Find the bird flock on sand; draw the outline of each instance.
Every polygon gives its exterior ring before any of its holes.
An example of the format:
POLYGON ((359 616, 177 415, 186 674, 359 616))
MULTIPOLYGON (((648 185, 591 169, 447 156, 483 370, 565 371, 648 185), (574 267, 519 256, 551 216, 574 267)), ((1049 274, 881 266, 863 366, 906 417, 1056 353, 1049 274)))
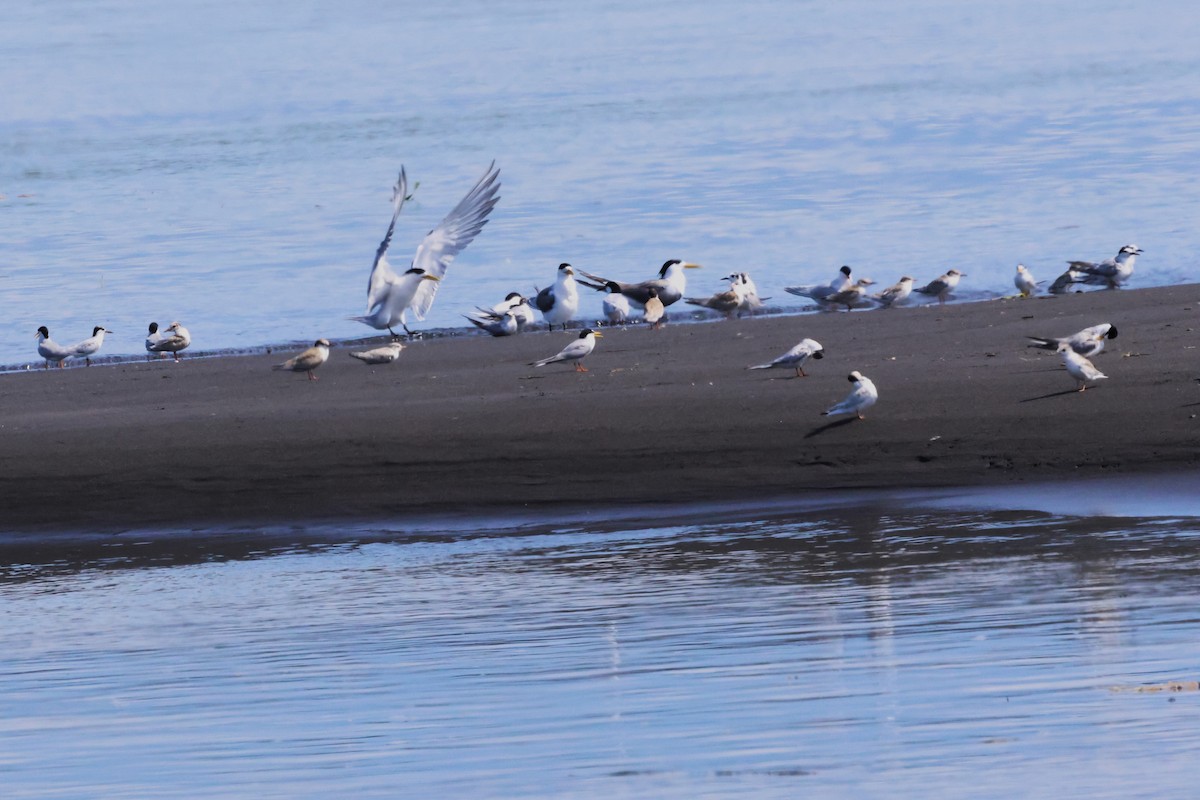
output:
MULTIPOLYGON (((656 331, 667 321, 666 309, 679 302, 713 311, 728 319, 757 313, 766 301, 747 272, 734 272, 721 279, 725 286, 708 297, 687 296, 687 272, 701 265, 674 258, 664 262, 654 277, 638 282, 624 282, 561 263, 551 284, 526 296, 515 290, 493 306, 479 306, 465 318, 476 328, 494 337, 512 336, 535 327, 538 314, 549 330, 566 329, 579 317, 581 287, 601 293, 602 320, 584 329, 556 354, 529 364, 536 367, 565 362, 579 372, 588 372, 583 362, 603 335, 597 328, 641 322, 656 331)), ((417 335, 409 326, 409 314, 417 323, 425 319, 452 262, 480 233, 499 200, 499 170, 493 162, 457 205, 418 244, 408 269, 397 273, 387 258, 398 218, 409 195, 406 171, 402 167, 392 192, 392 215, 369 272, 365 313, 347 318, 392 335, 393 341, 348 355, 371 366, 394 363, 405 348, 394 328, 399 325, 410 338, 417 335)), ((945 304, 966 274, 954 268, 920 286, 908 274, 881 291, 871 291, 876 282, 866 277, 855 278, 850 266, 842 266, 829 283, 783 287, 786 293, 811 300, 821 311, 891 308, 907 304, 914 293, 945 304)), ((1033 347, 1057 352, 1080 391, 1107 377, 1090 362, 1118 332, 1114 325, 1103 323, 1063 338, 1029 337, 1033 347)), ((1133 244, 1122 246, 1114 257, 1098 262, 1073 260, 1047 287, 1047 294, 1063 294, 1081 285, 1117 289, 1129 282, 1141 249, 1133 244)), ((83 358, 88 367, 111 331, 96 325, 90 337, 68 346, 54 343, 46 326, 37 329, 37 351, 47 369, 72 358, 83 358)), ((177 320, 164 329, 151 321, 145 343, 147 358, 172 356, 177 363, 192 341, 190 332, 177 320)), ((879 398, 874 383, 855 369, 847 376, 853 387, 847 397, 820 413, 829 416, 853 414, 859 419, 879 398)), ((823 346, 809 337, 773 360, 747 369, 792 369, 797 377, 806 377, 805 363, 825 357, 823 346)), ((272 367, 276 370, 307 373, 309 380, 318 380, 314 371, 328 360, 332 344, 323 337, 298 355, 272 367)), ((1018 263, 1013 281, 1019 297, 1035 297, 1043 285, 1025 265, 1018 263)))

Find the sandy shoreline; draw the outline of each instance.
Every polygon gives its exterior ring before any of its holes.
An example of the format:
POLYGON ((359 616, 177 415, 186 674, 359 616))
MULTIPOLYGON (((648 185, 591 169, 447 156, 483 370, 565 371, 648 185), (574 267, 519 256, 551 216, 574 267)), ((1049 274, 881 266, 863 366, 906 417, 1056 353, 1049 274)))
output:
POLYGON ((607 331, 582 375, 558 364, 535 370, 527 362, 555 353, 574 333, 533 333, 505 339, 463 337, 414 342, 394 365, 369 369, 337 349, 315 383, 268 369, 285 353, 145 363, 0 376, 2 531, 89 530, 377 519, 460 512, 700 501, 750 501, 839 488, 960 486, 1200 468, 1200 285, 914 308, 794 316, 607 331), (1095 361, 1110 379, 1079 395, 1056 355, 1027 348, 1024 335, 1067 335, 1098 322, 1113 322, 1121 333, 1095 361), (882 397, 865 422, 829 420, 818 413, 846 394, 854 368, 874 379, 882 397), (821 341, 828 357, 809 364, 810 378, 792 379, 785 370, 746 371, 747 365, 769 361, 805 336, 821 341))

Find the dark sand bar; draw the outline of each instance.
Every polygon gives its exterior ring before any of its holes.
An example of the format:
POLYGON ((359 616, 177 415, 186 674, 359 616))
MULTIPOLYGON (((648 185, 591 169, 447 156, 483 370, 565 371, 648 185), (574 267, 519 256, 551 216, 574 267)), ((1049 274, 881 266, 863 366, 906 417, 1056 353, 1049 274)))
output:
MULTIPOLYGON (((628 508, 646 504, 780 499, 839 488, 964 486, 1196 469, 1200 459, 1200 285, 896 309, 814 314, 606 330, 583 375, 563 364, 534 369, 527 362, 556 353, 574 334, 536 332, 505 339, 471 335, 414 342, 392 366, 366 367, 338 346, 315 382, 269 368, 294 352, 111 365, 0 375, 0 531, 102 531, 254 524, 385 520, 476 511, 482 515, 584 506, 628 508), (1094 361, 1110 377, 1081 395, 1056 354, 1028 348, 1025 335, 1064 336, 1105 321, 1121 332, 1094 361), (820 411, 847 395, 849 371, 857 369, 876 382, 881 398, 864 421, 820 417, 820 411), (809 362, 805 379, 788 370, 747 371, 746 366, 769 361, 806 336, 823 343, 827 358, 809 362)), ((188 321, 199 343, 204 339, 202 321, 188 321)))

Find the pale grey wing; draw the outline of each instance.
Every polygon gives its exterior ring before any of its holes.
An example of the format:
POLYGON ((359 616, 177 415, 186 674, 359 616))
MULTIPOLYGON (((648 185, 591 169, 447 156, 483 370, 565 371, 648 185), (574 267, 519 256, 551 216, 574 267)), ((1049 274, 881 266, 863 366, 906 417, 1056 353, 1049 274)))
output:
POLYGON ((591 342, 585 339, 577 339, 568 345, 558 354, 558 358, 566 360, 577 359, 584 357, 590 352, 593 346, 591 342))
POLYGON ((402 165, 398 180, 393 189, 392 201, 394 212, 385 235, 377 250, 369 281, 366 313, 370 313, 382 300, 387 286, 397 279, 396 273, 392 270, 385 257, 393 235, 395 225, 407 195, 407 182, 405 169, 402 165))
MULTIPOLYGON (((424 269, 427 274, 442 278, 455 257, 471 243, 486 223, 489 215, 499 199, 499 170, 493 161, 483 176, 436 228, 429 232, 418 247, 412 263, 412 267, 424 269)), ((436 295, 440 281, 422 281, 411 306, 417 320, 424 320, 436 295)))

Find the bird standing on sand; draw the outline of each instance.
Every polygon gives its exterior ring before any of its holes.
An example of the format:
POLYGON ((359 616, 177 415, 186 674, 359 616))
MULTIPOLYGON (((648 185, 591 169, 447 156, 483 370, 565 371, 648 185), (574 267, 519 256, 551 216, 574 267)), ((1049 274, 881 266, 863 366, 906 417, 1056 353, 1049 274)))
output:
POLYGON ((803 369, 803 365, 810 357, 819 360, 824 357, 823 347, 816 340, 805 338, 787 352, 768 363, 749 367, 752 370, 779 368, 794 368, 796 372, 796 377, 808 377, 803 369))
POLYGON ((145 340, 145 348, 148 354, 147 359, 149 361, 153 353, 161 353, 157 350, 157 346, 165 337, 164 333, 160 332, 158 322, 152 321, 148 327, 148 334, 145 340))
POLYGON ((574 362, 576 372, 588 372, 582 365, 581 361, 594 350, 596 339, 602 338, 602 334, 590 329, 584 329, 579 336, 554 356, 531 363, 530 366, 539 367, 558 362, 574 362))
POLYGON ((907 299, 912 292, 914 279, 909 276, 903 276, 897 283, 874 295, 874 299, 878 301, 882 307, 891 307, 900 303, 907 299))
POLYGON ((555 324, 560 324, 565 331, 568 324, 578 311, 579 303, 578 288, 573 267, 567 262, 559 265, 555 284, 537 292, 533 302, 552 332, 555 324))
POLYGON ((682 298, 686 288, 686 269, 700 268, 700 265, 676 259, 668 259, 659 270, 659 277, 638 283, 624 283, 603 278, 581 270, 581 274, 591 281, 581 281, 584 285, 599 291, 609 291, 608 284, 615 283, 621 292, 634 305, 643 307, 649 296, 649 288, 657 289, 657 296, 666 308, 682 298))
POLYGON ((386 257, 397 219, 408 196, 406 174, 403 166, 393 190, 393 217, 377 251, 369 280, 366 314, 349 318, 379 330, 387 330, 394 335, 393 326, 400 323, 408 334, 413 335, 406 323, 407 310, 411 309, 418 321, 423 321, 435 298, 439 283, 456 256, 469 245, 487 222, 488 216, 498 201, 499 171, 493 162, 483 176, 438 225, 426 235, 417 248, 410 267, 403 275, 397 275, 389 265, 386 257))
POLYGON ((940 304, 944 303, 957 286, 960 280, 965 274, 956 269, 949 269, 946 273, 922 287, 913 289, 916 292, 937 297, 940 304))
POLYGON ((313 345, 298 355, 282 363, 273 366, 273 370, 280 370, 298 372, 306 372, 310 381, 318 380, 313 371, 327 361, 329 354, 330 342, 323 338, 315 341, 313 345))
POLYGON ((1118 334, 1116 327, 1109 323, 1104 323, 1086 328, 1068 337, 1026 337, 1035 342, 1028 347, 1057 351, 1060 345, 1067 344, 1077 353, 1086 358, 1090 358, 1102 352, 1107 340, 1117 338, 1118 334))
POLYGON ((847 312, 864 303, 867 287, 874 284, 874 281, 868 278, 862 278, 847 288, 829 295, 820 302, 823 307, 831 308, 841 305, 845 305, 847 312))
POLYGON ((1069 374, 1077 381, 1078 387, 1077 391, 1084 392, 1088 384, 1108 377, 1101 372, 1085 357, 1075 352, 1070 345, 1064 342, 1058 346, 1058 351, 1063 358, 1064 364, 1069 374))
POLYGON ((730 288, 737 292, 741 299, 738 310, 739 316, 742 312, 746 312, 753 316, 754 312, 762 308, 765 300, 771 298, 761 298, 758 293, 756 284, 747 272, 740 272, 729 275, 724 279, 730 281, 730 288))
POLYGON ((665 306, 658 293, 657 287, 650 287, 648 291, 648 295, 644 303, 644 320, 651 325, 651 329, 656 330, 662 326, 665 315, 665 306))
POLYGON ((1022 297, 1031 297, 1036 294, 1038 283, 1026 267, 1019 263, 1016 268, 1016 273, 1014 277, 1014 284, 1022 297))
POLYGON ((85 357, 85 366, 90 366, 90 356, 96 354, 100 349, 103 344, 105 334, 112 332, 100 326, 96 326, 93 330, 93 334, 70 348, 74 357, 85 357))
POLYGON ((1069 267, 1083 274, 1076 282, 1091 285, 1100 285, 1110 289, 1120 288, 1132 276, 1137 256, 1144 252, 1135 245, 1131 244, 1122 247, 1115 257, 1097 263, 1082 261, 1068 261, 1069 267))
POLYGON ((851 267, 843 265, 839 270, 839 275, 830 282, 825 284, 805 285, 785 287, 784 291, 794 295, 806 297, 819 302, 831 295, 849 288, 852 284, 851 277, 851 267))
POLYGON ((49 363, 53 361, 58 368, 62 368, 64 360, 74 355, 72 348, 59 345, 50 339, 48 328, 41 325, 37 330, 35 337, 38 341, 37 352, 44 360, 44 369, 48 369, 49 363))
POLYGON ((619 284, 610 281, 606 286, 607 291, 602 300, 602 308, 609 325, 613 326, 625 323, 633 313, 629 300, 621 293, 619 284))
POLYGON ((865 377, 857 371, 853 371, 848 377, 849 381, 854 384, 854 388, 844 400, 823 412, 822 416, 830 416, 853 413, 861 420, 865 419, 863 411, 876 403, 878 396, 878 392, 872 381, 865 377))
POLYGON ((375 348, 364 351, 350 352, 349 356, 370 365, 378 365, 391 363, 396 360, 404 348, 403 344, 397 340, 375 348))
POLYGON ((146 341, 146 348, 149 352, 165 354, 171 353, 177 363, 180 359, 179 353, 191 345, 190 332, 177 321, 170 324, 165 332, 155 333, 156 323, 151 323, 150 333, 146 341), (156 335, 158 340, 151 341, 156 335))

